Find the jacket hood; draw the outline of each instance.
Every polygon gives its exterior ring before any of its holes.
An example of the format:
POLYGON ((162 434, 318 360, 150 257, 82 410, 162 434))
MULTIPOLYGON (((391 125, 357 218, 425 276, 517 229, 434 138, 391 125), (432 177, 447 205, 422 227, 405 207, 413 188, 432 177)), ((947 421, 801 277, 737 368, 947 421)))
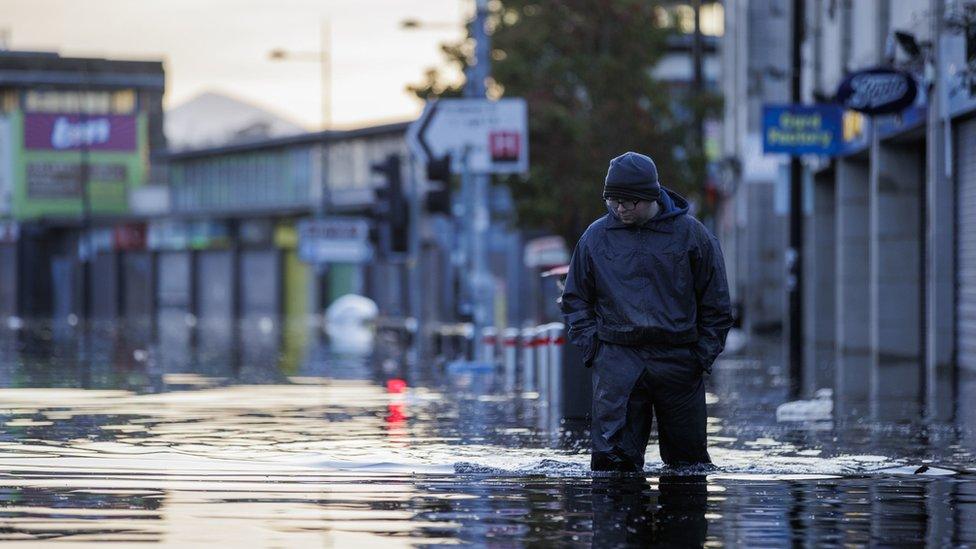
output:
POLYGON ((662 192, 659 201, 662 205, 662 209, 659 214, 650 220, 649 222, 659 221, 687 214, 690 208, 688 201, 676 192, 662 186, 662 192))

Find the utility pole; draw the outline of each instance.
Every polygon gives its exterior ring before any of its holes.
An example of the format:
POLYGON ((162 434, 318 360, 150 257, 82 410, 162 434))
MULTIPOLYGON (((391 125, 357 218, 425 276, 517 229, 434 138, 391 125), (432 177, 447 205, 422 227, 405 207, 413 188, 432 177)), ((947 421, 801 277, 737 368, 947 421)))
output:
MULTIPOLYGON (((788 333, 789 357, 789 389, 792 398, 800 398, 803 367, 802 359, 803 331, 802 321, 803 269, 803 194, 802 167, 799 156, 793 155, 790 160, 790 202, 789 233, 790 245, 786 253, 787 276, 786 281, 789 309, 788 333)), ((804 0, 793 0, 792 21, 791 98, 792 104, 800 104, 802 100, 802 65, 801 50, 804 37, 804 26, 805 4, 804 0)))
POLYGON ((273 61, 282 61, 286 60, 314 62, 319 64, 320 74, 321 130, 325 131, 331 129, 332 123, 332 51, 331 28, 330 20, 324 18, 320 24, 320 46, 318 51, 291 51, 280 48, 276 48, 268 52, 268 58, 273 61))
POLYGON ((695 0, 693 5, 694 13, 694 29, 692 47, 693 80, 692 85, 692 94, 694 103, 693 118, 694 145, 700 164, 695 170, 695 177, 697 177, 700 191, 699 210, 698 217, 704 219, 708 210, 707 197, 707 187, 705 163, 704 114, 703 110, 704 88, 704 78, 703 61, 704 51, 703 36, 701 30, 701 14, 702 0, 695 0))
POLYGON ((79 161, 79 183, 81 196, 82 226, 79 247, 81 263, 81 315, 80 324, 82 331, 80 339, 83 347, 82 362, 82 387, 88 389, 91 385, 92 349, 92 293, 93 289, 92 264, 95 254, 92 235, 92 209, 90 193, 90 178, 89 127, 90 121, 89 112, 91 102, 89 94, 87 66, 82 75, 83 82, 80 105, 81 135, 79 161))
MULTIPOLYGON (((490 226, 489 192, 490 176, 486 174, 471 174, 466 170, 462 177, 462 184, 466 189, 466 202, 464 221, 469 240, 472 244, 469 256, 470 270, 472 276, 470 296, 474 323, 474 360, 480 362, 486 359, 483 347, 480 343, 485 328, 493 323, 491 318, 494 300, 494 285, 487 267, 488 230, 490 226)), ((486 81, 490 74, 490 43, 486 28, 488 12, 488 0, 475 0, 476 10, 472 25, 471 34, 475 41, 475 64, 466 68, 466 80, 464 90, 464 97, 486 98, 486 81)))
POLYGON ((420 269, 423 264, 421 233, 423 210, 421 203, 421 184, 420 179, 416 174, 416 166, 412 155, 408 155, 407 160, 410 187, 409 192, 408 256, 407 269, 409 293, 409 307, 410 315, 413 319, 413 329, 411 349, 413 353, 409 364, 416 364, 426 358, 427 346, 426 316, 423 309, 424 305, 421 295, 423 288, 420 269))
POLYGON ((941 0, 930 0, 931 51, 923 61, 931 70, 926 131, 927 159, 927 178, 925 208, 925 280, 924 321, 925 380, 921 385, 926 391, 924 397, 926 418, 935 421, 951 420, 954 411, 952 403, 958 401, 955 393, 958 389, 957 372, 952 363, 954 292, 954 274, 956 270, 954 251, 955 237, 951 225, 943 220, 951 219, 955 208, 953 187, 952 144, 951 125, 948 121, 948 96, 946 70, 943 61, 941 42, 945 26, 945 2, 941 0))
POLYGON ((93 242, 91 235, 91 224, 92 210, 89 190, 90 182, 88 128, 90 121, 88 114, 90 103, 88 95, 89 91, 87 84, 87 72, 83 77, 85 83, 82 88, 80 105, 81 109, 80 118, 82 130, 82 136, 80 143, 78 176, 80 190, 82 225, 79 247, 81 264, 81 280, 81 324, 87 336, 90 326, 92 303, 91 295, 92 289, 91 263, 94 255, 93 242))
POLYGON ((319 60, 321 64, 320 69, 321 103, 321 108, 322 130, 329 130, 332 126, 332 94, 331 85, 332 77, 331 73, 332 69, 331 57, 332 53, 331 34, 331 23, 329 19, 322 19, 320 27, 320 49, 319 60))

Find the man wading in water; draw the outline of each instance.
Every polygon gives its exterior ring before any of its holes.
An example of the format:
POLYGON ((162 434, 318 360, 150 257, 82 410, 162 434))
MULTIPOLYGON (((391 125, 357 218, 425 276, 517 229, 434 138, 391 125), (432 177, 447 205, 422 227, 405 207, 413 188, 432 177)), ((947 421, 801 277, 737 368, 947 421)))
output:
POLYGON ((589 226, 580 239, 572 257, 561 305, 572 342, 581 349, 586 367, 592 367, 593 391, 591 468, 595 471, 642 471, 653 418, 657 415, 661 457, 668 467, 710 463, 706 440, 706 413, 703 375, 722 351, 732 321, 729 294, 722 253, 715 237, 695 218, 687 214, 689 204, 682 196, 660 186, 656 166, 650 157, 630 151, 610 161, 603 196, 609 212, 589 226))

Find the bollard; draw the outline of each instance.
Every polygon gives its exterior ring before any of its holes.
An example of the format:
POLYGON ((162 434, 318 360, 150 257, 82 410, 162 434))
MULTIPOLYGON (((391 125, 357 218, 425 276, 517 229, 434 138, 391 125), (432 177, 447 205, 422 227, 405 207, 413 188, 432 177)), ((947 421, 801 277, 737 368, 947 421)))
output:
POLYGON ((462 323, 460 326, 460 343, 462 347, 462 351, 461 356, 466 360, 474 360, 474 352, 475 336, 473 323, 462 323))
POLYGON ((563 349, 566 341, 564 335, 565 327, 563 323, 557 322, 547 325, 549 360, 549 399, 550 431, 554 436, 558 436, 559 423, 563 416, 562 361, 563 349))
POLYGON ((450 342, 450 346, 452 350, 452 360, 466 360, 466 355, 465 342, 462 329, 460 324, 452 325, 446 335, 450 342))
POLYGON ((534 327, 526 327, 521 330, 520 335, 521 368, 522 372, 522 387, 523 391, 530 392, 535 390, 535 354, 534 343, 536 331, 534 327))
POLYGON ((497 330, 493 327, 484 327, 481 335, 482 355, 485 361, 491 364, 495 363, 497 339, 497 330))
POLYGON ((441 329, 438 327, 432 331, 430 345, 432 346, 430 351, 433 357, 441 357, 445 356, 445 351, 442 338, 441 329))
POLYGON ((539 396, 547 402, 549 398, 549 357, 547 325, 541 325, 536 328, 536 335, 533 342, 535 352, 536 364, 536 376, 539 396))
POLYGON ((518 348, 519 330, 515 328, 506 328, 503 332, 502 340, 503 352, 505 383, 505 390, 509 392, 514 391, 516 384, 516 375, 518 348))
POLYGON ((455 360, 458 354, 456 337, 450 326, 446 325, 441 325, 437 331, 438 345, 441 355, 448 361, 455 360))

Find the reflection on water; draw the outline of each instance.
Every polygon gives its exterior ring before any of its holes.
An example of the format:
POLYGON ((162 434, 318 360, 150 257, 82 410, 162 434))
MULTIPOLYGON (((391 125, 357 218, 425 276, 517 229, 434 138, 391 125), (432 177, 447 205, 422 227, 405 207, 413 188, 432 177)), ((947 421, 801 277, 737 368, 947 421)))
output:
POLYGON ((415 545, 466 543, 516 545, 669 546, 898 545, 962 545, 976 543, 976 488, 971 431, 964 426, 850 421, 827 424, 776 424, 775 407, 785 399, 785 385, 777 365, 750 359, 724 359, 710 382, 710 450, 720 470, 706 476, 663 470, 655 448, 648 452, 647 475, 635 477, 593 477, 587 472, 586 430, 571 424, 555 433, 540 427, 545 407, 531 395, 505 395, 491 376, 450 375, 434 366, 401 364, 394 352, 369 359, 335 355, 316 331, 291 334, 277 326, 258 323, 235 335, 194 328, 179 317, 166 330, 110 329, 83 335, 50 329, 0 333, 0 540, 47 540, 149 542, 195 546, 219 541, 228 545, 290 546, 415 545))

